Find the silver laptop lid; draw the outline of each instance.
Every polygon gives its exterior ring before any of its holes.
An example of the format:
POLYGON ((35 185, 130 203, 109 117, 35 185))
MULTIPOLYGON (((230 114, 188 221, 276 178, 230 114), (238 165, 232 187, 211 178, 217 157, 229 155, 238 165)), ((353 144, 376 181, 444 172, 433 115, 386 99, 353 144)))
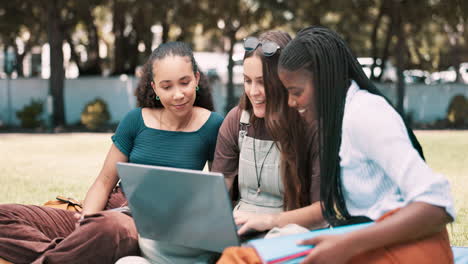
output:
POLYGON ((224 181, 223 175, 218 173, 126 163, 118 162, 117 167, 123 190, 129 202, 130 208, 140 236, 162 242, 194 248, 220 252, 227 247, 240 245, 232 215, 232 205, 224 181))

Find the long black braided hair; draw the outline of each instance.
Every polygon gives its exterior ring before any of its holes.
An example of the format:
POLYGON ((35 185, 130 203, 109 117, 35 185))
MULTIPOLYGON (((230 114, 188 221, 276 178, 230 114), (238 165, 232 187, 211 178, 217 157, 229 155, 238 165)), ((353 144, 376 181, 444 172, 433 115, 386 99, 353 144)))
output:
MULTIPOLYGON (((381 96, 387 100, 367 77, 363 71, 359 63, 345 42, 338 34, 327 28, 320 26, 312 26, 299 31, 295 39, 288 44, 281 54, 279 62, 279 68, 289 71, 304 69, 311 73, 316 99, 315 103, 317 111, 318 121, 320 169, 321 180, 320 189, 320 196, 322 203, 322 212, 325 218, 332 226, 336 226, 371 221, 366 216, 351 216, 347 210, 342 189, 340 173, 340 160, 339 153, 342 135, 342 124, 347 90, 353 79, 360 88, 373 94, 381 96)), ((409 137, 414 147, 424 160, 422 149, 414 134, 407 124, 405 123, 409 137)))

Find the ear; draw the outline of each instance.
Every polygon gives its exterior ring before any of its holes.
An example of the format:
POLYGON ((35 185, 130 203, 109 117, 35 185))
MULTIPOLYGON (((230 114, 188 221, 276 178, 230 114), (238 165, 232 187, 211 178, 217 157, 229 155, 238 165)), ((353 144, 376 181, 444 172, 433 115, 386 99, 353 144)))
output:
POLYGON ((199 85, 200 77, 200 73, 198 70, 195 74, 196 82, 197 87, 199 85))
POLYGON ((150 83, 152 88, 156 95, 156 90, 154 81, 151 81, 150 83))

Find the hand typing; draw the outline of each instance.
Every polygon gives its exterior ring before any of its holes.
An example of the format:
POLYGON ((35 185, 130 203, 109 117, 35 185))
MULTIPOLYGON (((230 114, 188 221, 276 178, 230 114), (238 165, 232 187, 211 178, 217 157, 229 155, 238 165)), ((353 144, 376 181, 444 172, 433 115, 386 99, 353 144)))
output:
POLYGON ((276 215, 274 214, 262 214, 249 212, 236 211, 234 214, 234 218, 236 225, 243 225, 238 231, 238 235, 242 235, 251 230, 263 231, 271 229, 275 227, 275 223, 276 215))

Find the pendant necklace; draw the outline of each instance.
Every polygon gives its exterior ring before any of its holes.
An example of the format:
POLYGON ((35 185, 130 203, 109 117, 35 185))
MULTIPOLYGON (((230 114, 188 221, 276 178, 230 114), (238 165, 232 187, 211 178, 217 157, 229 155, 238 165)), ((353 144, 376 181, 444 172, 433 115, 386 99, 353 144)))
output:
POLYGON ((272 142, 261 164, 260 168, 260 172, 258 174, 257 163, 255 145, 255 137, 253 137, 252 139, 253 144, 253 148, 254 160, 255 168, 257 183, 257 190, 256 194, 259 195, 261 192, 261 182, 262 172, 264 165, 265 161, 267 158, 274 144, 274 142, 272 142))

